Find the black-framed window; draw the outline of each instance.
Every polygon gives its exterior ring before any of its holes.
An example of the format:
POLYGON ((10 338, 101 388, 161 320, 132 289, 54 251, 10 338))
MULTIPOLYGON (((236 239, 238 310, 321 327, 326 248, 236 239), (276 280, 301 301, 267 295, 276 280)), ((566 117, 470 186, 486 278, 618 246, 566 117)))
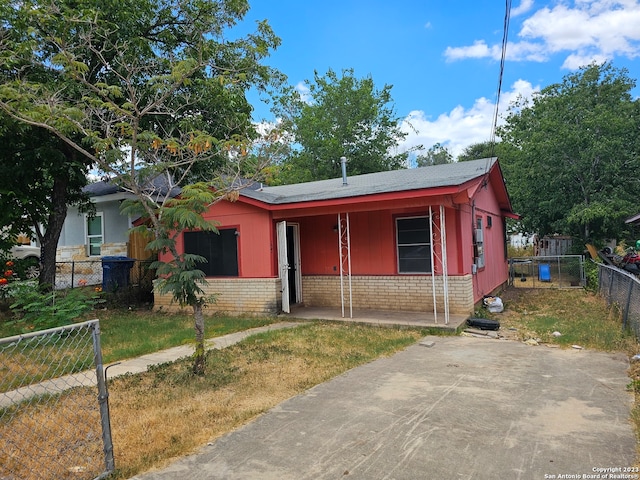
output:
POLYGON ((203 271, 207 277, 216 276, 238 276, 238 266, 237 229, 233 228, 227 229, 219 229, 219 233, 197 231, 199 232, 184 232, 184 248, 186 253, 199 255, 207 259, 207 262, 198 264, 197 268, 203 271))
POLYGON ((396 218, 398 273, 431 273, 432 269, 431 260, 431 244, 429 222, 429 216, 420 216, 422 217, 396 218))

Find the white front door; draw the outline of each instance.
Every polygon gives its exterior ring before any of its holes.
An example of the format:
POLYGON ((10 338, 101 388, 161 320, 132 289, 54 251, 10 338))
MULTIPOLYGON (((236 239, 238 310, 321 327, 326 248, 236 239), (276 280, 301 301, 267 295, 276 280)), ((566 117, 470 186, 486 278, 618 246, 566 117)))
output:
POLYGON ((286 221, 277 222, 277 237, 278 259, 279 276, 281 281, 281 287, 282 311, 286 313, 290 313, 289 284, 289 271, 290 267, 288 262, 287 235, 287 226, 286 221))

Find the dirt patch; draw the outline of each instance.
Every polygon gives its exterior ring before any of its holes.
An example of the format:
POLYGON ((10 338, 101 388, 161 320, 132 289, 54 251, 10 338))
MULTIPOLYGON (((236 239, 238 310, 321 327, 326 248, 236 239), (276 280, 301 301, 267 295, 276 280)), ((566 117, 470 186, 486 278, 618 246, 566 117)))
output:
POLYGON ((533 319, 536 315, 540 315, 546 302, 551 292, 543 290, 530 288, 508 288, 499 294, 504 306, 503 312, 494 314, 486 312, 482 312, 484 316, 500 321, 500 328, 498 332, 498 338, 509 340, 524 342, 530 340, 536 340, 537 343, 542 343, 538 333, 537 333, 527 325, 529 319, 533 319))

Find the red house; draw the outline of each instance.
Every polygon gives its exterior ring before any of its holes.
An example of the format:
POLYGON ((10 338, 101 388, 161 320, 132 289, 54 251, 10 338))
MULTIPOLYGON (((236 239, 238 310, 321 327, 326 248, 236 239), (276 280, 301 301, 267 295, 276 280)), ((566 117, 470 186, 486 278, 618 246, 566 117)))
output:
MULTIPOLYGON (((232 313, 271 314, 290 311, 292 305, 340 307, 347 317, 355 310, 389 310, 443 314, 447 324, 449 313, 469 315, 474 312, 474 305, 506 283, 508 276, 505 217, 515 218, 497 158, 418 168, 383 172, 299 184, 243 190, 237 202, 220 202, 212 207, 205 218, 218 222, 219 234, 196 231, 183 233, 178 249, 207 257, 208 263, 200 265, 208 277, 208 292, 217 294, 217 304, 208 310, 232 313)), ((170 297, 156 297, 156 308, 171 309, 170 297)))

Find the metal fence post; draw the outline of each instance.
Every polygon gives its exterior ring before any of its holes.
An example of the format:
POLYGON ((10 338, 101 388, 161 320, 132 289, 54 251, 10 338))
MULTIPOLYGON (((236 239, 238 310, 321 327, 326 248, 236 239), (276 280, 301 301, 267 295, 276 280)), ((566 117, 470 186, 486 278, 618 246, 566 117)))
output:
POLYGON ((106 472, 113 472, 115 468, 114 455, 111 431, 108 398, 108 392, 105 377, 102 358, 100 340, 100 330, 99 325, 97 322, 92 329, 92 334, 94 349, 94 353, 96 373, 98 388, 98 400, 100 408, 100 414, 102 426, 102 433, 105 461, 106 472))
POLYGON ((631 297, 634 283, 633 282, 629 282, 628 294, 627 295, 626 303, 623 314, 623 328, 626 330, 628 327, 628 322, 630 307, 631 297))
POLYGON ((72 261, 71 264, 71 283, 70 288, 74 288, 74 284, 75 266, 75 261, 72 261))
POLYGON ((609 299, 611 299, 613 287, 614 274, 610 274, 609 282, 608 295, 609 299))

